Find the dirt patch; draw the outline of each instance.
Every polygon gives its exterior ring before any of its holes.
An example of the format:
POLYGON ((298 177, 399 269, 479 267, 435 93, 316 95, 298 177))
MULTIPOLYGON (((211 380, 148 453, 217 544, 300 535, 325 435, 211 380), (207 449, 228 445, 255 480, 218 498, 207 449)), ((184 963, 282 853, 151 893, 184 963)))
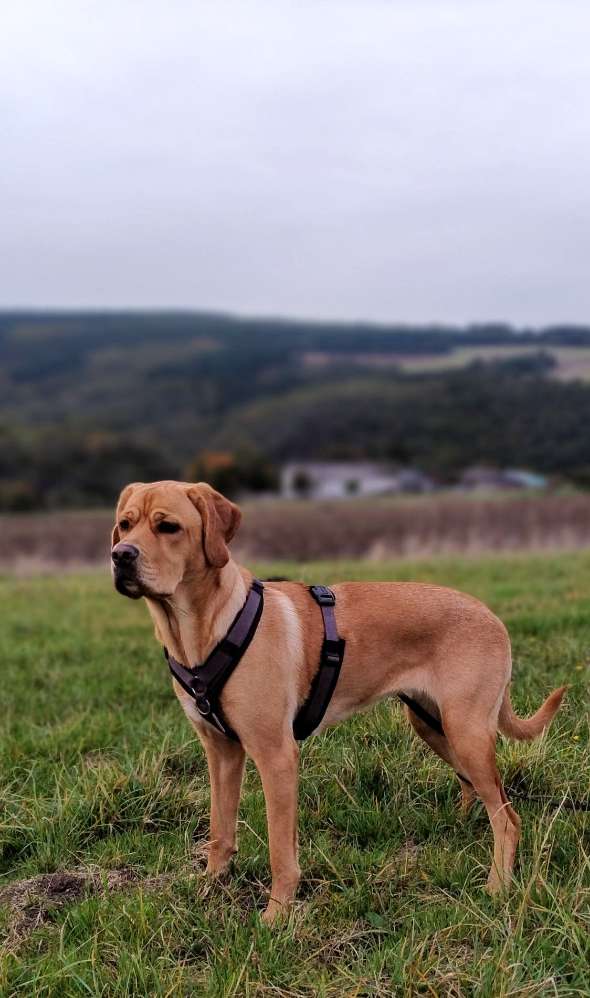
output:
POLYGON ((406 877, 411 870, 417 865, 419 854, 422 847, 412 839, 408 839, 390 860, 389 859, 376 875, 375 882, 386 882, 394 878, 401 878, 406 877))
POLYGON ((5 952, 16 950, 31 933, 50 918, 52 912, 81 899, 137 886, 150 891, 162 888, 172 879, 172 874, 162 874, 142 879, 131 867, 110 870, 80 869, 69 871, 59 871, 13 882, 0 889, 0 903, 9 909, 10 917, 2 948, 5 952))
POLYGON ((115 757, 111 754, 99 749, 94 750, 90 750, 82 755, 82 763, 84 768, 94 770, 107 766, 112 766, 116 761, 115 757))

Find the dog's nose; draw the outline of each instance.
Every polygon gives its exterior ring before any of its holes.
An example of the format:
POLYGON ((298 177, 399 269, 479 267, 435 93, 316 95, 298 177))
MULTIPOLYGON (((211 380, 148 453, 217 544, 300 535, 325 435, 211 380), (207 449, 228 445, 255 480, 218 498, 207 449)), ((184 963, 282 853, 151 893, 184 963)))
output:
POLYGON ((139 554, 139 549, 135 546, 131 544, 120 542, 114 546, 111 553, 113 562, 117 567, 129 567, 137 558, 139 554))

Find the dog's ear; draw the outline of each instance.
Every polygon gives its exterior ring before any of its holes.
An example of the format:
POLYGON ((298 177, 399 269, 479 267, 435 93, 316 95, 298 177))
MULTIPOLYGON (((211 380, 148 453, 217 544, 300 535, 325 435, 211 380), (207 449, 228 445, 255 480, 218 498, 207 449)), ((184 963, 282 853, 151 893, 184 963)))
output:
POLYGON ((229 553, 227 545, 234 535, 238 528, 241 520, 241 512, 237 506, 206 483, 198 483, 188 488, 188 497, 197 509, 201 517, 203 526, 203 546, 206 558, 210 565, 219 568, 223 567, 229 560, 229 553))
MULTIPOLYGON (((116 510, 116 520, 118 520, 118 512, 127 502, 133 490, 138 483, 132 483, 123 488, 118 500, 116 510)), ((120 535, 117 522, 112 530, 111 541, 111 548, 120 541, 120 535)))

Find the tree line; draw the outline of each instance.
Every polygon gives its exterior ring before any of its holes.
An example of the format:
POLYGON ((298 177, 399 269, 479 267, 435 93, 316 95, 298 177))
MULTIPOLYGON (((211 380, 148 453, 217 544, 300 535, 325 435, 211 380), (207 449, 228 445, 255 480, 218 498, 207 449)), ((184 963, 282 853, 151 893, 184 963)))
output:
POLYGON ((590 484, 590 451, 586 429, 590 408, 590 385, 582 381, 562 382, 553 377, 552 346, 590 347, 590 328, 570 327, 530 330, 494 325, 465 327, 383 327, 236 319, 216 315, 5 313, 0 315, 0 508, 10 510, 110 504, 125 481, 185 476, 213 478, 229 492, 267 490, 276 486, 279 465, 287 459, 375 459, 420 467, 447 484, 471 463, 532 468, 585 487, 590 484), (396 365, 359 367, 357 355, 450 354, 464 345, 512 345, 510 359, 474 363, 462 369, 410 374, 396 365), (310 353, 330 356, 330 363, 318 366, 307 362, 310 353))

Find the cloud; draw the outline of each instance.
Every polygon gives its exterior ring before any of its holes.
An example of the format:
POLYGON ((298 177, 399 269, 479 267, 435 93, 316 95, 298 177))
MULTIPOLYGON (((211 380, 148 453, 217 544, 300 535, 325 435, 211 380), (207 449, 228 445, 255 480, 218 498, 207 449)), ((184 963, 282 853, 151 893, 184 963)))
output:
POLYGON ((169 306, 381 320, 456 320, 502 318, 519 322, 588 321, 590 290, 584 267, 590 249, 589 202, 590 144, 587 121, 590 68, 586 52, 590 10, 582 0, 453 0, 357 0, 206 2, 135 0, 32 0, 4 11, 0 101, 3 141, 0 189, 2 275, 0 293, 4 305, 169 306))

